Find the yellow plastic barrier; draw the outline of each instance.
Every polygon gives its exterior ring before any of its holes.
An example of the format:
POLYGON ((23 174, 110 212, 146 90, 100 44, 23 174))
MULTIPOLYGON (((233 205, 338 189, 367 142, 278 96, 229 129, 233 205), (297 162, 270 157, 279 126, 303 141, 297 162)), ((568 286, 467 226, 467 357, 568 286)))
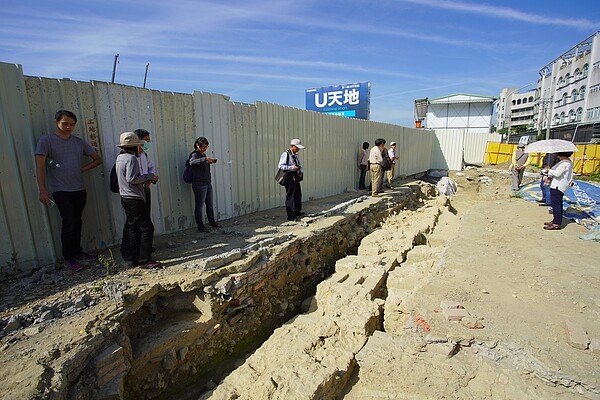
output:
MULTIPOLYGON (((600 164, 600 144, 578 144, 578 151, 573 154, 572 158, 574 165, 574 173, 581 175, 588 175, 594 172, 600 164)), ((492 142, 488 142, 486 148, 486 153, 483 161, 488 164, 495 165, 510 161, 516 144, 511 144, 492 142)), ((530 164, 541 167, 544 153, 530 153, 530 164)))

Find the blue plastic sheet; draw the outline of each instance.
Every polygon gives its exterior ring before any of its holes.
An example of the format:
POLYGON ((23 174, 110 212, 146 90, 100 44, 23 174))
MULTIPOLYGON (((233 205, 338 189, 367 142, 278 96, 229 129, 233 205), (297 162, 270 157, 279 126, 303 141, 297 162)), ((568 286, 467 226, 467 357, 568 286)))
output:
MULTIPOLYGON (((592 219, 596 221, 600 221, 600 187, 583 181, 575 180, 573 186, 567 190, 563 199, 563 217, 578 221, 585 219, 592 219)), ((541 200, 541 191, 539 185, 539 180, 523 186, 518 192, 520 197, 529 201, 541 200)))

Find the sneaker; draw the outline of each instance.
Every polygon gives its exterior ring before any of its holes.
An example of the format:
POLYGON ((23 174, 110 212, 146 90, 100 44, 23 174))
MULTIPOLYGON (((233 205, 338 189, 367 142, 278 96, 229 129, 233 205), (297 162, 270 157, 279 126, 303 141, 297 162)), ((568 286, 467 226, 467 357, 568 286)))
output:
POLYGON ((216 228, 221 228, 222 226, 215 222, 211 223, 209 223, 210 226, 216 228))
POLYGON ((161 266, 160 262, 151 260, 150 260, 145 263, 139 265, 140 268, 145 269, 159 268, 161 266))
POLYGON ((69 269, 70 271, 75 272, 79 271, 83 268, 76 259, 66 259, 64 262, 65 267, 69 269))
POLYGON ((82 252, 80 253, 73 258, 78 261, 89 262, 98 260, 98 256, 95 254, 94 254, 82 252))
POLYGON ((298 217, 303 217, 307 214, 304 212, 297 212, 295 215, 298 217))

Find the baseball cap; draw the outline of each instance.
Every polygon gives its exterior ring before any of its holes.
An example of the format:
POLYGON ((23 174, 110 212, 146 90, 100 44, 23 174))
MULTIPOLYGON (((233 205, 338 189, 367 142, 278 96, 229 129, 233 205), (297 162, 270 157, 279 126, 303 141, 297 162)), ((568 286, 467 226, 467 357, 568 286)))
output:
POLYGON ((299 149, 303 149, 306 147, 302 145, 300 139, 292 139, 290 143, 290 145, 293 145, 299 148, 299 149))
POLYGON ((396 145, 396 142, 392 141, 390 144, 390 146, 395 145, 396 145))

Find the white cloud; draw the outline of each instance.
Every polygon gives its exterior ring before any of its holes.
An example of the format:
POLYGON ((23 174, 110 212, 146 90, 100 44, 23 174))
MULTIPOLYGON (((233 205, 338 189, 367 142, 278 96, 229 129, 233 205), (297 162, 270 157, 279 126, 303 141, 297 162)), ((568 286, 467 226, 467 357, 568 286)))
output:
MULTIPOLYGON (((400 0, 408 3, 412 3, 424 6, 447 9, 482 15, 489 17, 521 21, 536 24, 564 26, 581 30, 599 29, 600 23, 587 20, 588 19, 562 18, 555 18, 542 15, 523 12, 512 8, 495 6, 491 5, 448 0, 400 0)), ((567 2, 564 9, 568 10, 567 2)))

